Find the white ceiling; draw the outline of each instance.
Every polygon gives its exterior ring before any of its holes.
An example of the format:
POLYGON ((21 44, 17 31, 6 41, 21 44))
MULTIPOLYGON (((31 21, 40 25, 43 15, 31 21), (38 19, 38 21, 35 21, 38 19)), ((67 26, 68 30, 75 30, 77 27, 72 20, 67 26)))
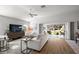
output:
POLYGON ((79 6, 75 5, 46 5, 46 7, 44 8, 39 7, 42 5, 8 5, 10 6, 6 5, 8 6, 4 5, 5 6, 1 5, 0 8, 0 15, 2 15, 12 17, 21 19, 25 20, 29 20, 30 16, 28 15, 29 13, 29 9, 32 9, 32 13, 37 14, 39 15, 35 17, 38 17, 36 18, 45 17, 43 18, 47 17, 54 16, 62 14, 64 15, 65 14, 71 14, 69 13, 74 14, 74 12, 75 12, 79 13, 79 6))

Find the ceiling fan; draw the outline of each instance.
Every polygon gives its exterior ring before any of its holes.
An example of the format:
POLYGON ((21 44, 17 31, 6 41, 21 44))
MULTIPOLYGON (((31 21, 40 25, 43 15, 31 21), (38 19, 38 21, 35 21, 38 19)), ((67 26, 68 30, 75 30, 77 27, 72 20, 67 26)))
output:
POLYGON ((32 9, 30 9, 29 15, 30 17, 39 16, 37 14, 33 13, 32 14, 32 9))
MULTIPOLYGON (((38 16, 38 14, 32 13, 32 9, 29 9, 29 16, 33 18, 34 16, 38 16)), ((44 8, 46 7, 46 5, 42 5, 39 7, 44 8)))

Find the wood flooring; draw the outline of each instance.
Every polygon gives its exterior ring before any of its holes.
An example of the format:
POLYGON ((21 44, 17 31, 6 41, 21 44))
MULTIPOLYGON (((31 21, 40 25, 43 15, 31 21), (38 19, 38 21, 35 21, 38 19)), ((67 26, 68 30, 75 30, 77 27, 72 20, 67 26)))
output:
POLYGON ((41 50, 40 52, 37 51, 33 51, 32 54, 75 54, 75 52, 73 50, 64 39, 49 39, 47 43, 45 45, 41 50))

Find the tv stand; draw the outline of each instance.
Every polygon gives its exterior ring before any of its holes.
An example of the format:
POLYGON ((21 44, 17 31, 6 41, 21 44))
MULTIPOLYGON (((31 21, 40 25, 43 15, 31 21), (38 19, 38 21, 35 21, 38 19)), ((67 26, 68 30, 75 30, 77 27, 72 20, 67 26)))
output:
POLYGON ((22 30, 21 32, 11 32, 7 33, 9 39, 12 40, 23 37, 25 34, 22 30))

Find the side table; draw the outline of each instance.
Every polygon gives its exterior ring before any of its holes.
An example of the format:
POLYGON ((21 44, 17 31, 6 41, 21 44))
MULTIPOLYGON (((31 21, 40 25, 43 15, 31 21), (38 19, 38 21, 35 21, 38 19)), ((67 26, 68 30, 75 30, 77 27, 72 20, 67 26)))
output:
POLYGON ((21 42, 21 53, 25 54, 29 54, 32 50, 28 48, 28 41, 32 40, 30 39, 32 38, 25 38, 27 39, 22 39, 21 42), (25 48, 23 50, 23 43, 25 43, 25 48))
POLYGON ((0 52, 2 52, 8 50, 9 46, 9 44, 5 38, 0 38, 0 52))

